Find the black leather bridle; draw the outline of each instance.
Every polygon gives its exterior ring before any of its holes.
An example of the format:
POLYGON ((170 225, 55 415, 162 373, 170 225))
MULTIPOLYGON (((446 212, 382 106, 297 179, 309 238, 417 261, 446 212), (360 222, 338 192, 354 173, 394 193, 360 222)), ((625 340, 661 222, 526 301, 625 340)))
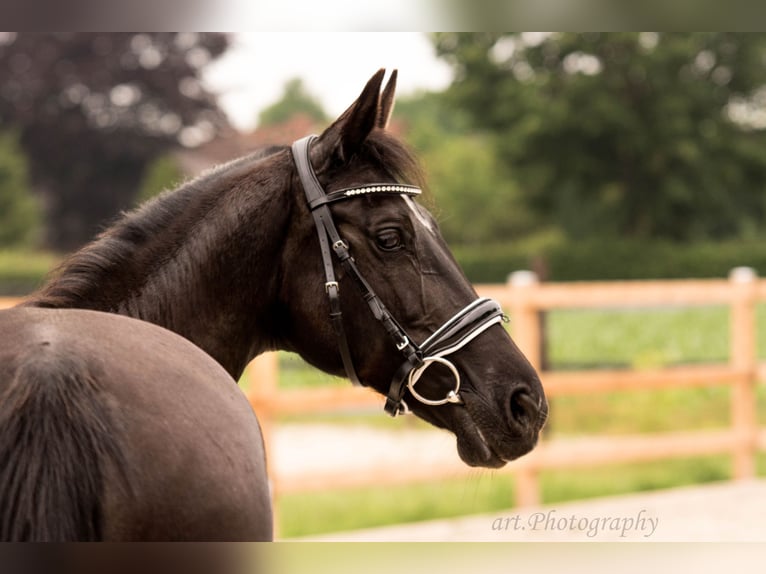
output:
POLYGON ((310 161, 310 146, 317 136, 309 136, 292 143, 292 153, 318 235, 326 280, 325 289, 329 299, 331 321, 338 340, 343 365, 350 380, 356 385, 362 385, 355 370, 342 319, 339 285, 335 276, 333 253, 345 271, 354 281, 376 320, 382 324, 404 360, 391 381, 384 409, 392 416, 410 411, 403 399, 407 389, 416 400, 427 405, 437 406, 449 403, 461 404, 459 371, 446 356, 456 352, 491 326, 506 319, 499 304, 494 300, 483 298, 475 300, 457 313, 419 345, 413 342, 404 329, 389 312, 359 271, 348 245, 340 236, 335 225, 328 204, 363 195, 380 194, 410 196, 420 195, 421 190, 415 186, 386 183, 364 185, 326 193, 318 181, 310 161), (424 397, 416 391, 415 385, 427 368, 434 363, 447 367, 455 378, 455 385, 443 399, 433 400, 424 397))

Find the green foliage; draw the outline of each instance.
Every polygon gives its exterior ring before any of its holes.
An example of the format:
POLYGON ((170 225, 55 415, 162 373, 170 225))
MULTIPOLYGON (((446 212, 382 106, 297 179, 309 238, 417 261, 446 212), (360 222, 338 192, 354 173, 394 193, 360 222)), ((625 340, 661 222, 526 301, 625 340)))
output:
POLYGON ((634 33, 528 35, 524 34, 469 34, 447 33, 434 36, 437 51, 455 67, 456 81, 448 92, 454 105, 471 114, 472 123, 493 134, 497 152, 524 192, 523 199, 533 212, 577 240, 594 236, 693 240, 741 237, 755 234, 766 222, 766 125, 758 114, 766 73, 763 63, 766 38, 763 34, 689 33, 656 34, 634 33))
POLYGON ((263 126, 280 124, 300 113, 305 114, 316 121, 322 123, 327 121, 328 117, 318 100, 308 92, 300 78, 294 78, 286 83, 281 99, 270 106, 262 110, 259 116, 259 124, 263 126))
POLYGON ((48 253, 33 252, 14 250, 0 250, 0 296, 22 296, 28 294, 41 285, 46 275, 59 261, 57 257, 48 253))
POLYGON ((154 160, 149 166, 145 174, 136 198, 136 203, 139 204, 150 199, 165 190, 172 189, 181 183, 184 176, 177 163, 172 155, 163 155, 154 160))
POLYGON ((27 167, 25 159, 17 144, 17 140, 14 134, 9 132, 0 132, 0 248, 15 247, 27 247, 35 244, 39 241, 42 219, 41 209, 36 199, 32 196, 27 176, 27 167))
POLYGON ((484 283, 505 282, 509 273, 521 269, 530 269, 542 265, 548 273, 548 281, 710 278, 724 278, 732 268, 739 266, 753 266, 760 275, 766 275, 766 242, 752 241, 701 242, 682 244, 666 241, 651 241, 600 239, 593 238, 577 242, 558 241, 552 236, 551 240, 543 242, 525 241, 469 246, 454 246, 453 253, 472 282, 484 283))
POLYGON ((226 117, 218 108, 215 95, 206 89, 202 79, 205 67, 228 49, 228 36, 220 33, 10 33, 0 36, 0 124, 17 130, 29 167, 31 185, 45 194, 45 240, 48 247, 61 252, 70 251, 89 240, 120 212, 132 206, 147 164, 172 148, 182 145, 192 147, 206 142, 226 127, 226 117))
POLYGON ((680 245, 668 242, 610 241, 591 240, 562 247, 551 253, 549 264, 552 280, 594 279, 605 280, 659 278, 675 279, 692 278, 724 278, 732 268, 745 265, 753 267, 761 274, 766 273, 766 243, 733 241, 720 243, 702 242, 685 245, 680 245))
POLYGON ((525 206, 518 187, 506 173, 496 154, 490 137, 469 131, 466 118, 454 113, 444 105, 444 98, 439 94, 426 93, 406 100, 397 106, 396 118, 405 124, 407 141, 416 150, 426 172, 430 190, 436 206, 430 206, 444 236, 449 243, 475 245, 492 241, 511 240, 531 231, 534 225, 534 219, 525 206))

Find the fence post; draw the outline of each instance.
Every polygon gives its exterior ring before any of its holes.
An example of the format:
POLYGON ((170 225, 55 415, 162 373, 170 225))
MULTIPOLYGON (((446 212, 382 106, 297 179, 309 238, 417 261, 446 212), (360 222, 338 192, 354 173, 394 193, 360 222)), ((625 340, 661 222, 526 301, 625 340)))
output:
MULTIPOLYGON (((263 438, 267 458, 273 454, 273 434, 275 417, 271 406, 278 392, 278 352, 269 352, 259 355, 249 363, 246 371, 248 380, 250 384, 248 399, 257 415, 263 438)), ((279 512, 278 501, 279 487, 274 471, 274 464, 267 464, 272 498, 274 532, 278 533, 279 519, 279 512)))
POLYGON ((511 293, 510 297, 511 325, 513 339, 535 369, 540 370, 542 361, 541 332, 538 310, 535 306, 530 296, 539 285, 538 275, 531 271, 517 271, 510 274, 508 278, 508 286, 511 293))
MULTIPOLYGON (((536 370, 540 371, 542 364, 541 331, 539 312, 531 298, 531 293, 539 286, 539 279, 536 273, 524 270, 511 273, 508 277, 508 281, 512 336, 515 342, 536 370)), ((524 507, 539 505, 541 501, 541 496, 538 469, 528 466, 523 466, 516 474, 516 505, 524 507)))
POLYGON ((737 267, 729 272, 729 280, 732 286, 733 294, 730 321, 730 362, 732 367, 746 375, 733 384, 731 404, 732 422, 737 438, 733 463, 733 475, 735 479, 743 479, 755 477, 758 429, 756 411, 757 358, 756 331, 757 276, 754 269, 747 267, 737 267))

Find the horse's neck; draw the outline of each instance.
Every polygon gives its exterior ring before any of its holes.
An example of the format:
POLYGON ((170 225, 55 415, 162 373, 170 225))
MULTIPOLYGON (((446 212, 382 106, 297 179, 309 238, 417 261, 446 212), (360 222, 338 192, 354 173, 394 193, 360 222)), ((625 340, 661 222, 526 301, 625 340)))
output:
MULTIPOLYGON (((236 379, 253 356, 271 346, 269 328, 274 322, 271 309, 278 290, 278 258, 290 211, 288 194, 259 189, 258 181, 250 181, 247 194, 224 190, 200 192, 187 202, 168 196, 159 200, 182 207, 154 236, 135 240, 118 248, 119 257, 110 252, 110 244, 118 241, 124 244, 132 229, 142 229, 148 218, 162 206, 151 206, 129 216, 73 257, 60 274, 29 304, 53 307, 76 307, 119 313, 160 325, 185 337, 207 352, 236 379), (101 258, 105 267, 101 272, 83 272, 83 265, 98 265, 101 258)), ((191 193, 183 190, 172 193, 191 193)))
POLYGON ((275 255, 279 253, 279 237, 268 232, 284 228, 276 227, 277 215, 262 201, 258 220, 235 222, 236 214, 229 213, 220 217, 232 217, 231 225, 216 220, 219 216, 212 214, 190 233, 182 248, 172 255, 150 276, 142 289, 125 297, 118 306, 118 312, 163 326, 189 339, 216 359, 236 378, 253 356, 269 347, 268 334, 263 328, 271 323, 269 302, 274 299, 278 288, 275 255), (235 230, 236 241, 219 227, 235 230), (270 221, 268 230, 264 222, 270 221))

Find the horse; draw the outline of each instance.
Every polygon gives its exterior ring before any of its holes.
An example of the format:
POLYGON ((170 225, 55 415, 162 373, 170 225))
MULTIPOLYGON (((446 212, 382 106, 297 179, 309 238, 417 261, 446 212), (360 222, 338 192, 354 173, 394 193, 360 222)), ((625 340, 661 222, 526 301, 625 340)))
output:
POLYGON ((279 349, 294 352, 318 369, 370 387, 385 397, 385 410, 392 415, 408 412, 455 434, 458 454, 468 465, 497 468, 532 450, 547 416, 547 402, 538 375, 501 325, 505 317, 496 301, 479 298, 445 244, 434 218, 416 199, 425 183, 415 155, 386 128, 394 102, 396 70, 384 87, 385 69, 371 77, 356 101, 318 136, 246 156, 214 169, 125 214, 82 249, 67 258, 39 290, 0 317, 0 540, 271 540, 274 534, 263 441, 257 417, 236 383, 249 361, 262 352, 279 349))

